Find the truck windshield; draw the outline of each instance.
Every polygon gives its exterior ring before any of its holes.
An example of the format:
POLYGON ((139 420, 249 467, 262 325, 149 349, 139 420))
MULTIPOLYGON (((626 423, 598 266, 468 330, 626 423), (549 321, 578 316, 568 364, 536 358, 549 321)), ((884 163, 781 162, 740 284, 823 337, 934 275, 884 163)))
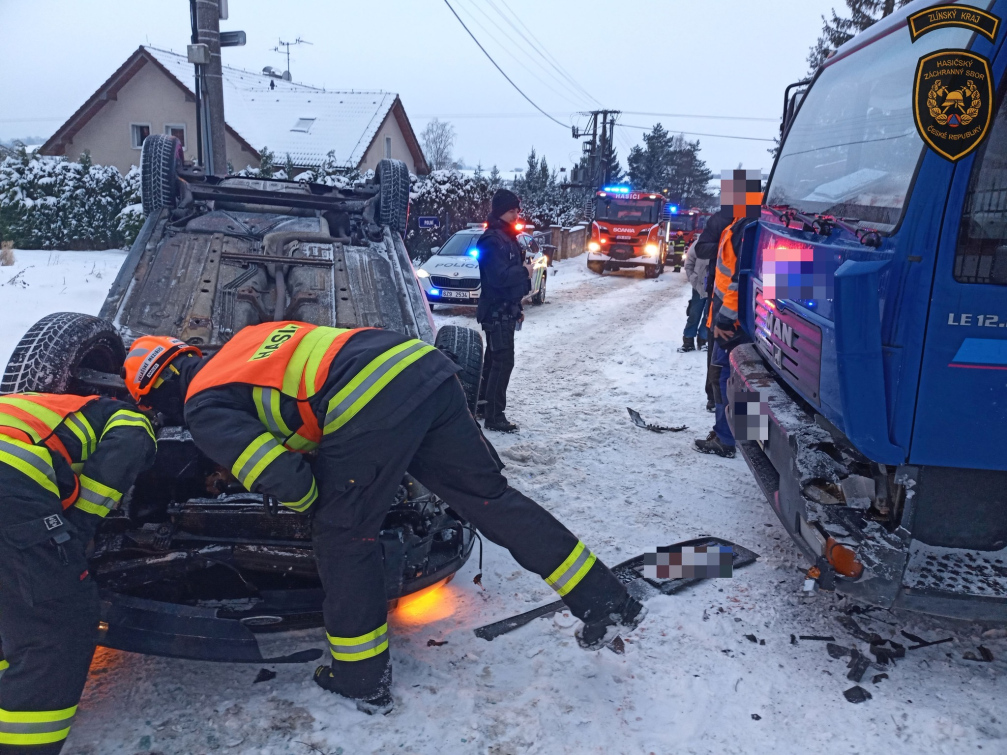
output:
POLYGON ((632 224, 652 224, 658 222, 658 208, 655 202, 632 201, 598 197, 595 206, 595 220, 615 221, 632 224))
POLYGON ((468 255, 470 251, 475 250, 478 241, 482 234, 480 233, 456 233, 448 239, 442 247, 436 252, 437 256, 463 256, 468 255))
POLYGON ((827 67, 809 91, 788 133, 767 191, 766 205, 787 205, 806 213, 819 213, 860 220, 882 231, 892 231, 899 222, 924 145, 914 125, 912 102, 916 63, 922 56, 943 48, 966 48, 973 32, 966 29, 948 28, 932 31, 913 43, 905 30, 889 34, 827 67))

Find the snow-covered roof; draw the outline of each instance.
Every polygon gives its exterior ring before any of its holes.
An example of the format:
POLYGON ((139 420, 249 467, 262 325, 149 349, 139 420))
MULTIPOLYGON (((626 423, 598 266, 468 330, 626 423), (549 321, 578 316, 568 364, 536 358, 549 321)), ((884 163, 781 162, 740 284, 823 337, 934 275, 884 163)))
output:
MULTIPOLYGON (((281 162, 288 152, 296 166, 318 166, 329 151, 334 151, 337 163, 348 168, 357 167, 398 97, 395 93, 380 91, 330 91, 228 66, 223 66, 224 113, 227 124, 258 151, 267 146, 281 162)), ((193 79, 193 67, 185 55, 144 45, 150 55, 191 91, 193 79)))

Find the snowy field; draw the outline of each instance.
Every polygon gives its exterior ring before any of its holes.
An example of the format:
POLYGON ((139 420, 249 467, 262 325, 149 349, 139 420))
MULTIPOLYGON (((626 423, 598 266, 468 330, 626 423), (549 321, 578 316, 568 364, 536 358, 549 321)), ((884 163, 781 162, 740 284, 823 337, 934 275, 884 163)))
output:
MULTIPOLYGON (((852 615, 865 630, 902 641, 900 629, 931 639, 954 637, 953 642, 912 651, 875 684, 871 668, 861 684, 874 698, 856 706, 845 700, 847 661, 830 659, 823 642, 790 639, 802 635, 833 635, 838 644, 868 652, 836 619, 849 618, 847 602, 826 595, 808 600, 798 596, 806 565, 757 489, 743 461, 701 455, 691 450, 692 438, 705 436, 713 423, 703 396, 704 354, 677 354, 689 291, 683 274, 646 282, 640 273, 589 275, 582 258, 556 264, 546 306, 530 308, 519 342, 508 416, 522 426, 519 435, 495 437, 512 483, 553 511, 610 564, 654 546, 711 533, 758 551, 762 559, 728 580, 709 581, 679 595, 650 600, 648 620, 627 639, 625 655, 579 650, 569 616, 540 620, 490 643, 474 637, 473 628, 552 600, 553 593, 492 544, 486 547, 482 590, 474 584, 475 556, 452 583, 392 615, 396 708, 388 717, 369 717, 316 687, 309 677, 315 664, 273 667, 275 679, 253 685, 259 666, 187 662, 99 650, 67 747, 67 755, 246 753, 254 755, 352 755, 358 753, 474 753, 490 755, 573 753, 907 753, 1007 753, 1007 723, 1003 709, 1007 643, 1004 630, 884 612, 852 615), (656 435, 631 425, 625 407, 638 409, 650 423, 691 426, 684 433, 656 435), (962 659, 981 644, 994 653, 991 664, 962 659)), ((69 309, 96 312, 123 256, 118 253, 18 252, 18 266, 0 270, 0 365, 28 326, 45 313, 69 309), (24 287, 5 281, 25 265, 24 287)), ((263 644, 264 653, 279 654, 324 645, 321 630, 276 637, 263 644)), ((435 315, 440 323, 473 324, 469 312, 443 309, 435 315)))

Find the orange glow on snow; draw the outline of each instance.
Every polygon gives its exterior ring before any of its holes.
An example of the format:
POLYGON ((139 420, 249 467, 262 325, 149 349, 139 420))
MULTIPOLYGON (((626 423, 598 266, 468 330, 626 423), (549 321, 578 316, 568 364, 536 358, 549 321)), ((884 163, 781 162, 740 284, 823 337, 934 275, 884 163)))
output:
POLYGON ((400 599, 393 615, 397 622, 406 625, 424 625, 450 617, 455 613, 457 606, 457 597, 452 589, 446 587, 446 579, 420 591, 400 599))

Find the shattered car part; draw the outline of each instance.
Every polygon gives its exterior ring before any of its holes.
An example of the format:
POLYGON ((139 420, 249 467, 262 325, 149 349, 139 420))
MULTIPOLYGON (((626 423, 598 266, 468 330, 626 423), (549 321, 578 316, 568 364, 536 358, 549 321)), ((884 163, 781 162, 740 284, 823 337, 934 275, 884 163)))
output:
POLYGON ((671 432, 680 432, 689 428, 686 425, 674 427, 656 425, 646 423, 640 414, 631 408, 626 408, 632 421, 637 426, 649 430, 656 433, 671 432))
MULTIPOLYGON (((693 578, 657 580, 643 576, 645 556, 642 554, 615 565, 612 570, 616 577, 626 585, 631 595, 638 600, 644 600, 656 594, 672 595, 705 580, 699 577, 693 578)), ((525 625, 537 618, 549 616, 564 609, 565 604, 561 599, 523 613, 478 628, 473 631, 477 637, 490 641, 525 625)), ((731 546, 733 553, 733 568, 738 569, 753 563, 758 559, 758 555, 743 547, 722 539, 713 537, 707 537, 682 542, 666 547, 731 546)))

